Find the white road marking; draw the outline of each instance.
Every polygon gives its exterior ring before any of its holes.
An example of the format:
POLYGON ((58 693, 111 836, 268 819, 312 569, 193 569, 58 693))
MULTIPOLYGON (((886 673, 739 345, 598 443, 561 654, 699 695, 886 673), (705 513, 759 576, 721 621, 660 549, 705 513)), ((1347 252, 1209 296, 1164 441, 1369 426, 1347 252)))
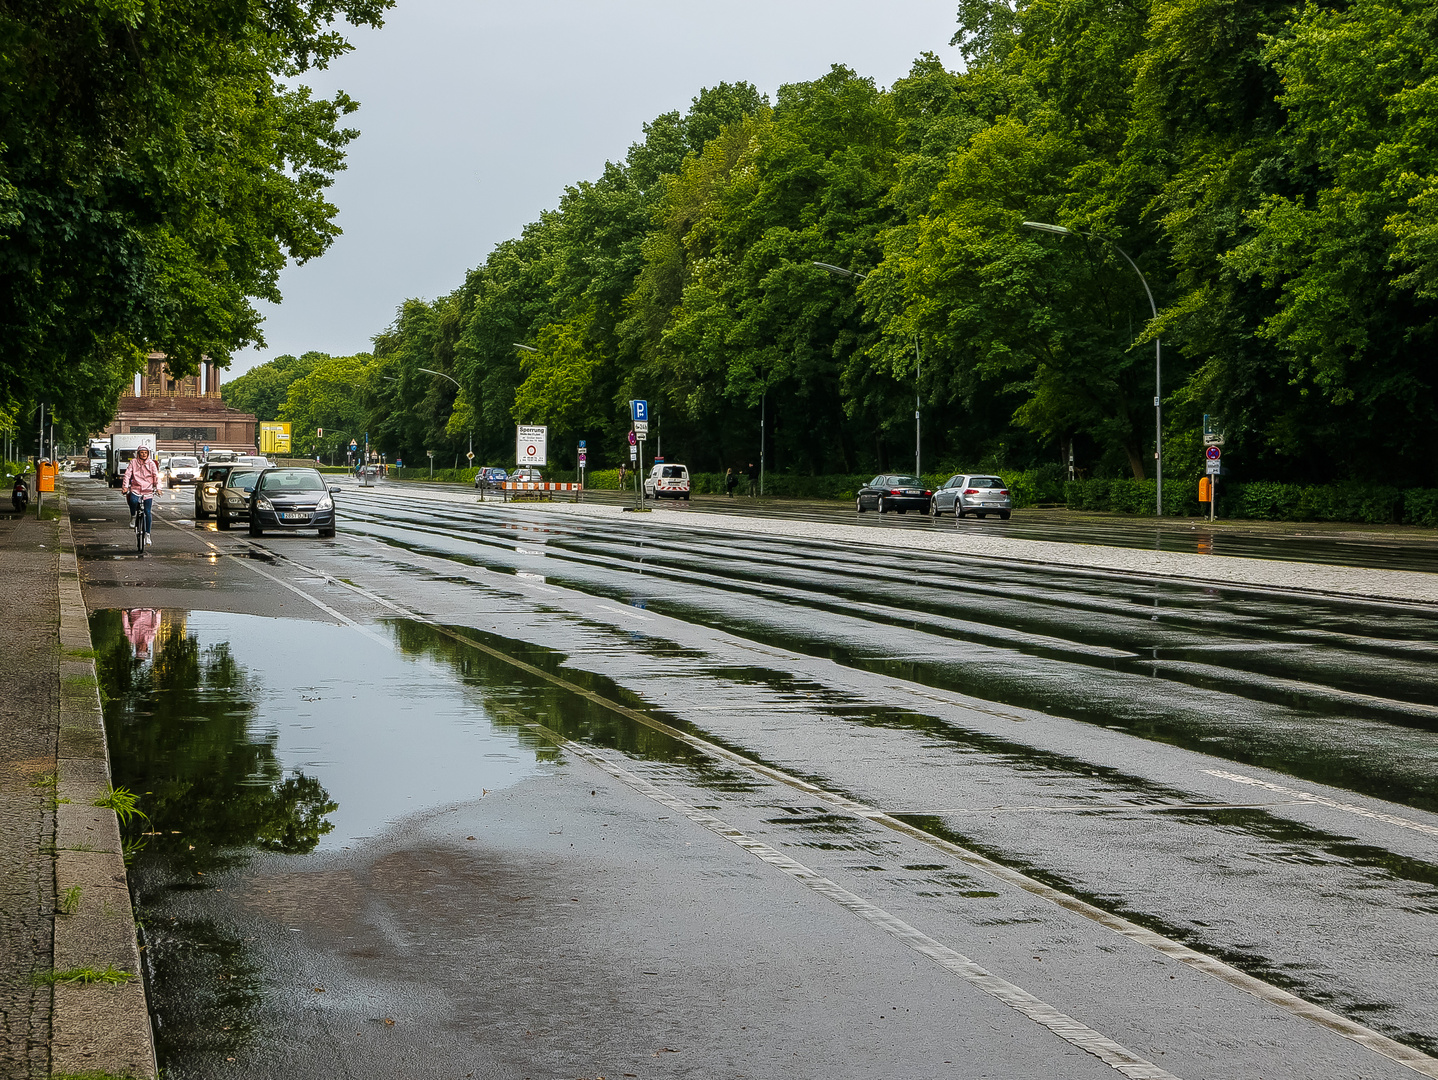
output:
POLYGON ((1206 774, 1234 782, 1264 789, 1299 801, 1318 805, 1438 837, 1438 827, 1398 816, 1372 810, 1351 804, 1343 803, 1321 795, 1288 788, 1252 777, 1220 770, 1204 770, 1206 774))
POLYGON ((1179 1080, 1175 1076, 970 959, 933 938, 884 909, 846 889, 802 863, 697 808, 589 748, 575 743, 538 723, 526 726, 613 776, 640 793, 672 809, 711 832, 731 842, 900 941, 914 951, 939 963, 942 967, 1044 1027, 1072 1045, 1099 1058, 1124 1076, 1140 1080, 1179 1080))
POLYGON ((653 621, 650 617, 642 615, 616 607, 604 606, 600 606, 598 610, 609 612, 644 621, 653 621))

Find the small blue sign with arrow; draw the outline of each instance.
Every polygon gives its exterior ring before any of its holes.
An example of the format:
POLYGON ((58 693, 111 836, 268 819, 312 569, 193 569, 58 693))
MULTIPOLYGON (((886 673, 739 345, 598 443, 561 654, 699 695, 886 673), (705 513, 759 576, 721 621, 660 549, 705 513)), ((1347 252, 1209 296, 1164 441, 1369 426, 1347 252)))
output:
POLYGON ((631 417, 633 421, 647 423, 648 419, 648 405, 647 400, 643 400, 635 399, 630 401, 631 407, 631 417))

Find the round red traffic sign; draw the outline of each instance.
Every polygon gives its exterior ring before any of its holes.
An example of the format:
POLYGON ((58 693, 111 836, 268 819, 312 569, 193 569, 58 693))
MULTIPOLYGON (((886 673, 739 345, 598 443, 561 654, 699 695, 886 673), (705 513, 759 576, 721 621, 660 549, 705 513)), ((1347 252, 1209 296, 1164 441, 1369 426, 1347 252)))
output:
POLYGON ((1221 456, 1221 448, 1217 446, 1210 446, 1206 448, 1205 455, 1208 460, 1219 460, 1221 456))
POLYGON ((637 440, 635 432, 631 430, 628 434, 628 441, 631 446, 636 445, 637 440))
POLYGON ((532 458, 537 456, 537 447, 533 445, 529 445, 526 449, 526 456, 532 458))

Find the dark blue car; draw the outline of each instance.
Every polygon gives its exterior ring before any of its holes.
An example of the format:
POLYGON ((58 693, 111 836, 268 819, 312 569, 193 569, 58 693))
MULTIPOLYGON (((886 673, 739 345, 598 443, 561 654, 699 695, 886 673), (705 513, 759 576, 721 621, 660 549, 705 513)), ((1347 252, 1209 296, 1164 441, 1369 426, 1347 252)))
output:
POLYGON ((339 487, 328 487, 320 473, 313 468, 275 468, 262 471, 251 493, 249 504, 249 530, 251 536, 262 536, 265 530, 280 531, 315 528, 321 537, 335 536, 336 514, 333 495, 339 491, 339 487))

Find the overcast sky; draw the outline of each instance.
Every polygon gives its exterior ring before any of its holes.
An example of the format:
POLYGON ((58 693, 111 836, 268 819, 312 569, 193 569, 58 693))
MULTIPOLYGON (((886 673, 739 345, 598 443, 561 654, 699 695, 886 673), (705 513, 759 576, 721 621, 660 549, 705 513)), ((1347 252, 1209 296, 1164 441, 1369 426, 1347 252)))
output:
POLYGON ((282 274, 283 305, 262 305, 268 348, 236 355, 230 377, 274 356, 317 350, 340 356, 367 350, 407 297, 432 298, 450 291, 496 246, 555 205, 565 185, 599 176, 606 160, 621 160, 648 120, 669 110, 685 110, 702 86, 748 80, 772 97, 779 84, 815 79, 839 62, 887 87, 924 51, 936 52, 951 68, 960 60, 948 43, 956 27, 957 0, 728 0, 399 0, 382 31, 350 31, 355 51, 310 82, 320 93, 343 87, 362 107, 349 121, 362 132, 331 192, 344 233, 324 257, 282 274))

